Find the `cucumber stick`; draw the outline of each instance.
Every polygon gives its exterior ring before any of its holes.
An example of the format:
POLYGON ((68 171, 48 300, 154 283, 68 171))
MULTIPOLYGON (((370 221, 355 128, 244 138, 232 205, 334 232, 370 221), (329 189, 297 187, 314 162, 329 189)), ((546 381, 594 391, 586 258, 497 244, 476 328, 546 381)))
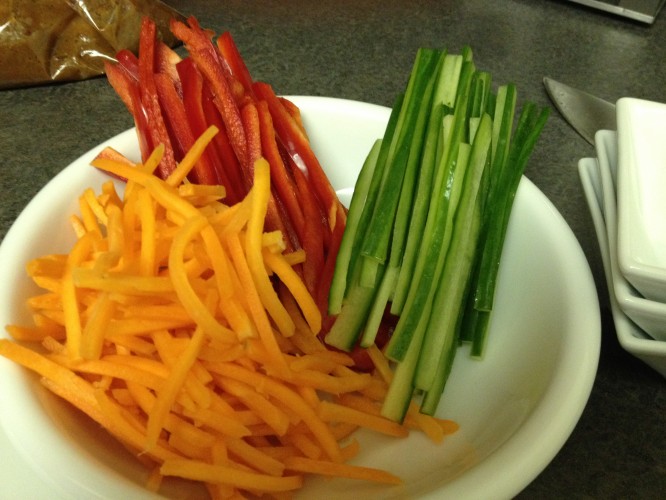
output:
POLYGON ((398 317, 395 329, 383 352, 395 365, 394 377, 382 406, 382 416, 402 422, 414 396, 422 393, 421 411, 430 414, 436 412, 460 342, 472 342, 472 355, 479 356, 486 341, 499 260, 515 192, 530 155, 547 119, 548 110, 541 110, 526 102, 514 131, 513 121, 517 98, 514 84, 502 85, 493 93, 491 74, 476 69, 471 50, 466 46, 459 55, 432 49, 419 49, 404 93, 397 97, 383 137, 374 144, 360 173, 352 200, 329 296, 329 312, 337 317, 325 340, 327 344, 343 350, 372 345, 387 309, 398 317))
POLYGON ((492 123, 491 118, 486 114, 481 118, 470 155, 459 204, 456 208, 450 247, 448 251, 442 272, 441 282, 435 293, 430 319, 422 348, 423 354, 420 358, 415 381, 416 387, 428 391, 436 380, 435 376, 442 353, 447 352, 452 345, 456 334, 455 328, 458 322, 459 312, 464 306, 463 300, 467 282, 474 260, 480 223, 479 207, 481 204, 478 196, 484 173, 490 154, 492 123))

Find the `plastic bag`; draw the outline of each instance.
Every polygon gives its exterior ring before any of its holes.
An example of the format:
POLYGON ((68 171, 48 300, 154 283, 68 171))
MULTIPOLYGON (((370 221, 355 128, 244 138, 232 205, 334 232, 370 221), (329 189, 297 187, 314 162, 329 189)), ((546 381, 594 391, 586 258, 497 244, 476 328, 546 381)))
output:
POLYGON ((161 38, 171 47, 178 43, 169 30, 169 20, 173 17, 182 20, 183 16, 173 9, 159 1, 151 0, 0 0, 0 88, 20 87, 52 82, 80 80, 104 74, 104 59, 113 59, 118 50, 126 48, 137 53, 142 16, 148 16, 155 20, 161 38))

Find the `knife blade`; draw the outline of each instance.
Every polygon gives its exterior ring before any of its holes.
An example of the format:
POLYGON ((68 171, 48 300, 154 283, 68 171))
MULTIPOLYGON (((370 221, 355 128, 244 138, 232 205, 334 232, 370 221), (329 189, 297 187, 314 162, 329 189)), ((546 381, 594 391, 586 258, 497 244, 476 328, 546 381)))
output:
POLYGON ((569 124, 588 142, 593 145, 595 133, 599 130, 616 130, 616 110, 615 105, 591 94, 574 88, 545 76, 543 82, 549 96, 556 108, 569 124))

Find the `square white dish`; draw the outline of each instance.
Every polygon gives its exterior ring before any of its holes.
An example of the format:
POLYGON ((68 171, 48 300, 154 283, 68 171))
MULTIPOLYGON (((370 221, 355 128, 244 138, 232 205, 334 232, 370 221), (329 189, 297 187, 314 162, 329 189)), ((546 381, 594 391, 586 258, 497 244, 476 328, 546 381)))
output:
POLYGON ((605 222, 602 210, 603 198, 600 173, 597 158, 582 158, 578 164, 579 174, 598 240, 608 286, 611 309, 617 337, 620 344, 625 350, 651 367, 666 378, 666 342, 655 340, 651 338, 632 321, 628 317, 620 307, 613 290, 613 277, 611 271, 610 254, 605 222))
POLYGON ((600 196, 601 208, 605 221, 609 253, 609 264, 612 280, 612 289, 620 307, 628 317, 649 335, 655 339, 666 341, 666 303, 646 299, 631 285, 620 271, 618 262, 617 247, 618 234, 616 194, 618 155, 617 132, 608 130, 601 130, 596 133, 595 138, 599 175, 601 186, 600 196))
POLYGON ((659 103, 633 98, 620 98, 617 103, 618 155, 617 199, 618 203, 618 234, 617 242, 619 267, 629 282, 646 298, 666 303, 666 195, 666 141, 663 133, 666 128, 666 104, 659 103))

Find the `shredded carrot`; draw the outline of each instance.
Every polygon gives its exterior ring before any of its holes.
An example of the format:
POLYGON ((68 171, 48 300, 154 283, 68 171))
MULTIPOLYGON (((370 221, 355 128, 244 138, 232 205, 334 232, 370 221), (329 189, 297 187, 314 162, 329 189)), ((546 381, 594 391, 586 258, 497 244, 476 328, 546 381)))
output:
POLYGON ((225 483, 239 488, 267 492, 289 491, 299 489, 302 485, 302 476, 291 475, 278 477, 254 472, 249 472, 236 467, 224 465, 214 465, 194 460, 175 459, 166 461, 162 464, 160 472, 164 475, 169 475, 198 480, 210 483, 225 483))
POLYGON ((356 466, 342 463, 337 463, 331 464, 330 462, 310 459, 305 457, 293 456, 285 459, 286 468, 295 472, 299 472, 323 475, 343 477, 358 479, 396 485, 402 484, 400 478, 385 471, 367 467, 356 466))
POLYGON ((394 473, 346 463, 361 452, 356 439, 342 444, 358 427, 401 438, 414 428, 438 442, 457 428, 454 423, 409 411, 404 425, 382 418, 378 410, 393 373, 390 363, 374 345, 368 351, 376 367, 374 373, 356 372, 350 354, 328 350, 317 336, 323 324, 320 309, 296 267, 308 259, 307 251, 289 249, 283 232, 264 229, 271 192, 269 165, 261 157, 253 167, 255 181, 248 195, 233 206, 224 204, 225 187, 189 184, 186 178, 217 131, 214 127, 207 130, 165 181, 153 175, 165 152, 158 146, 144 164, 133 164, 118 154, 101 154, 92 165, 127 180, 122 196, 110 182, 104 184, 98 196, 88 189, 79 198, 80 214, 71 217, 76 242, 68 254, 43 256, 27 263, 26 272, 42 290, 27 300, 35 324, 6 326, 14 340, 40 343, 42 354, 8 340, 0 340, 0 354, 41 375, 43 385, 97 422, 149 467, 147 487, 157 492, 170 475, 203 482, 212 497, 236 498, 264 494, 287 499, 309 474, 352 478, 387 484, 400 484, 394 473))

